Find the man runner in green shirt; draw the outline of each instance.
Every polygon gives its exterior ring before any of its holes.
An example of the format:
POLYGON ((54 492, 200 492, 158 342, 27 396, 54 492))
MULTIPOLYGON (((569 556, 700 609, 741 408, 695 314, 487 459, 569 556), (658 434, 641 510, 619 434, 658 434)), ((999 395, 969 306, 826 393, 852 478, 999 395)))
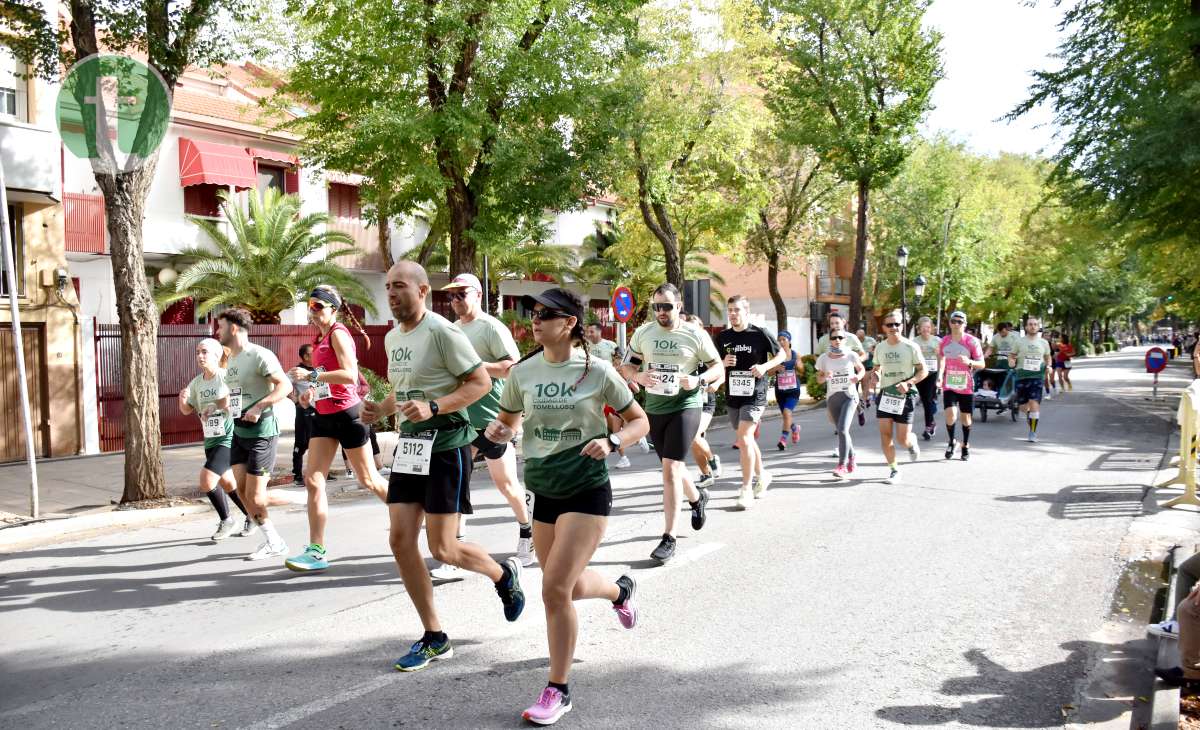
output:
POLYGON ((1020 338, 1008 355, 1009 366, 1016 370, 1016 391, 1019 410, 1026 415, 1029 428, 1028 441, 1036 443, 1038 425, 1045 378, 1051 363, 1051 349, 1049 343, 1040 335, 1040 319, 1031 316, 1025 323, 1025 336, 1020 338))
POLYGON ((919 347, 913 341, 901 336, 902 316, 898 309, 885 316, 882 325, 887 338, 875 346, 875 365, 879 378, 879 393, 876 412, 881 440, 881 445, 890 473, 886 481, 893 484, 900 481, 896 452, 898 444, 908 446, 911 461, 916 461, 921 453, 914 435, 911 430, 918 393, 916 385, 927 376, 928 372, 919 347))

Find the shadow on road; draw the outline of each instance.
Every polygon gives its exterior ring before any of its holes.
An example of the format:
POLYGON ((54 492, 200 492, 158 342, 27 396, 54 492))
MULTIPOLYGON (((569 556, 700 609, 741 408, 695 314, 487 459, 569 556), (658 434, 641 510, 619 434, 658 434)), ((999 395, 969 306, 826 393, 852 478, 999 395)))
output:
POLYGON ((1047 502, 1050 506, 1048 513, 1052 518, 1070 520, 1100 518, 1126 518, 1142 516, 1144 509, 1144 500, 1148 487, 1136 484, 1084 484, 1067 486, 1057 492, 1049 493, 1032 493, 995 497, 996 501, 1011 502, 1047 502))

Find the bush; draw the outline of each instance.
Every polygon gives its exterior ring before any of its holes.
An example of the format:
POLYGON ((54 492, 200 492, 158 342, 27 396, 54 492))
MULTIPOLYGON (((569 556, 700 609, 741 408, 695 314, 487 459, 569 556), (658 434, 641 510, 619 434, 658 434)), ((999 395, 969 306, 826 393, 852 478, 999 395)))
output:
POLYGON ((805 376, 804 378, 806 390, 808 397, 818 401, 826 398, 826 386, 817 381, 816 355, 808 354, 810 355, 803 355, 800 359, 804 367, 805 376))
POLYGON ((1083 344, 1081 353, 1078 355, 1081 357, 1093 357, 1096 355, 1096 351, 1095 347, 1092 343, 1088 342, 1083 344))
POLYGON ((1110 351, 1119 351, 1121 347, 1119 343, 1115 339, 1111 339, 1106 342, 1110 347, 1110 351))

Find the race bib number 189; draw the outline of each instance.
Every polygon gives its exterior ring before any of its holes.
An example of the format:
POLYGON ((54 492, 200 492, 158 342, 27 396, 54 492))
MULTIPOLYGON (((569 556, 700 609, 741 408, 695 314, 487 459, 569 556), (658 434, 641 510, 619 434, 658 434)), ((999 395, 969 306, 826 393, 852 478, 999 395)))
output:
POLYGON ((401 434, 398 440, 392 468, 395 472, 418 475, 429 475, 435 431, 425 431, 420 433, 410 434, 401 434))
POLYGON ((203 418, 203 436, 206 438, 217 438, 225 435, 225 420, 222 414, 218 413, 203 418))

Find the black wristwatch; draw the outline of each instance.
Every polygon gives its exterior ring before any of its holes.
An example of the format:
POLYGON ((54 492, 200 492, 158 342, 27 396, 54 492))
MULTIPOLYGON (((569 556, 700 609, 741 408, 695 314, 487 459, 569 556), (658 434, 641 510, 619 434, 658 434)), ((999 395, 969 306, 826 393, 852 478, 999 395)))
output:
POLYGON ((439 412, 439 407, 436 400, 430 400, 429 404, 432 416, 437 416, 439 412))

